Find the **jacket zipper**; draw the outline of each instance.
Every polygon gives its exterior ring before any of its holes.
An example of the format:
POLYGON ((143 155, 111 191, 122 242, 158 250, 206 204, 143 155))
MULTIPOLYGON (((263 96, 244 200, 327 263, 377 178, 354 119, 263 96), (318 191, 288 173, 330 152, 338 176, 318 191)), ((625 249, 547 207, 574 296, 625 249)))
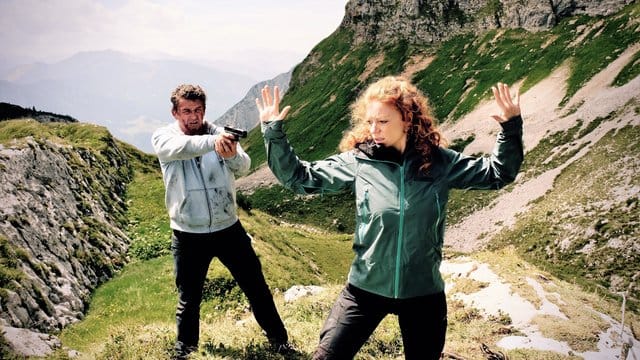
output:
POLYGON ((434 239, 438 240, 438 227, 441 220, 441 212, 439 195, 437 191, 435 193, 436 206, 437 212, 437 216, 436 221, 434 227, 434 239))
POLYGON ((398 299, 399 295, 400 277, 401 251, 403 243, 404 223, 404 194, 405 190, 404 185, 404 161, 400 168, 400 177, 399 208, 399 224, 397 245, 396 254, 396 265, 394 291, 394 297, 398 299))
POLYGON ((201 157, 199 161, 197 157, 193 159, 196 163, 196 167, 197 167, 201 182, 205 193, 207 206, 208 210, 209 220, 209 229, 211 229, 212 225, 212 221, 211 206, 209 202, 209 196, 207 188, 205 183, 200 164, 201 164, 202 159, 201 157))

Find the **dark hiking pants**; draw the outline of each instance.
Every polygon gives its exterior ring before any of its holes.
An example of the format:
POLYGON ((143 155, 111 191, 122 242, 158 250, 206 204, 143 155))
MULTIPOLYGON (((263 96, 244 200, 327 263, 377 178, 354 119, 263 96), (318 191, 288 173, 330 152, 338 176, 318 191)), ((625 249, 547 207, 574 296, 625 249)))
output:
POLYGON ((444 292, 407 299, 391 299, 367 292, 348 284, 339 295, 320 333, 320 342, 312 359, 316 360, 352 359, 374 331, 387 314, 397 314, 402 337, 405 355, 405 359, 417 359, 424 360, 439 359, 444 346, 447 323, 447 311, 446 300, 444 292))
POLYGON ((204 282, 212 259, 216 257, 227 267, 235 280, 248 299, 255 318, 271 342, 286 343, 288 339, 285 327, 278 313, 271 294, 262 272, 261 265, 251 245, 251 241, 239 221, 232 226, 218 232, 202 234, 187 233, 174 230, 172 240, 172 250, 174 258, 174 265, 175 279, 179 297, 176 314, 177 330, 176 350, 178 354, 184 354, 197 349, 199 338, 199 330, 200 308, 204 282))

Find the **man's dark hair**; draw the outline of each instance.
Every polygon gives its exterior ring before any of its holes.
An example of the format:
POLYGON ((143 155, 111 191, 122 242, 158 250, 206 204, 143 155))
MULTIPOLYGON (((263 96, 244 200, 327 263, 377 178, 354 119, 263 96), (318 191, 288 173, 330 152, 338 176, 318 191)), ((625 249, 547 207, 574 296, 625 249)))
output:
POLYGON ((202 101, 203 106, 206 110, 206 93, 199 85, 181 84, 172 92, 170 100, 173 105, 172 111, 177 111, 178 109, 179 99, 183 99, 195 101, 198 100, 202 101))

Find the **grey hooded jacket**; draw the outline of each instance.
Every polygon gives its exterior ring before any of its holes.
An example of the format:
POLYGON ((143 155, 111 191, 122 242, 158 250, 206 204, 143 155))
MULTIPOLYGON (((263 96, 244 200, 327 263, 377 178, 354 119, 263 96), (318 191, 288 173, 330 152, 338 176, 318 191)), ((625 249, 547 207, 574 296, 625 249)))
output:
POLYGON ((155 131, 152 137, 152 144, 160 162, 165 188, 165 203, 169 213, 171 229, 193 233, 207 233, 222 230, 234 224, 238 219, 235 204, 236 193, 235 186, 235 176, 240 176, 248 172, 251 160, 238 143, 236 156, 225 160, 214 151, 214 144, 216 136, 224 131, 220 128, 207 122, 207 135, 185 135, 179 127, 177 121, 155 131))

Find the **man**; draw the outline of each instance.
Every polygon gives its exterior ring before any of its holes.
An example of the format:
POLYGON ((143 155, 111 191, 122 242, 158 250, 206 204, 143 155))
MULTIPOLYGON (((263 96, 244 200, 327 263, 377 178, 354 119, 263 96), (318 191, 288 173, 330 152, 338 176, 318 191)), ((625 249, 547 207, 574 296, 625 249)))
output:
POLYGON ((288 336, 263 275, 260 263, 251 245, 249 237, 240 223, 236 212, 234 176, 247 173, 251 160, 238 143, 234 136, 205 121, 206 95, 202 87, 191 85, 180 85, 171 94, 172 114, 176 122, 156 130, 152 137, 153 147, 159 159, 166 191, 165 200, 173 232, 172 241, 176 281, 179 297, 176 314, 177 330, 176 352, 177 358, 186 358, 189 353, 197 349, 199 337, 199 315, 204 281, 211 261, 216 256, 226 266, 249 300, 256 320, 265 331, 272 348, 281 354, 294 351, 288 342, 288 336))

